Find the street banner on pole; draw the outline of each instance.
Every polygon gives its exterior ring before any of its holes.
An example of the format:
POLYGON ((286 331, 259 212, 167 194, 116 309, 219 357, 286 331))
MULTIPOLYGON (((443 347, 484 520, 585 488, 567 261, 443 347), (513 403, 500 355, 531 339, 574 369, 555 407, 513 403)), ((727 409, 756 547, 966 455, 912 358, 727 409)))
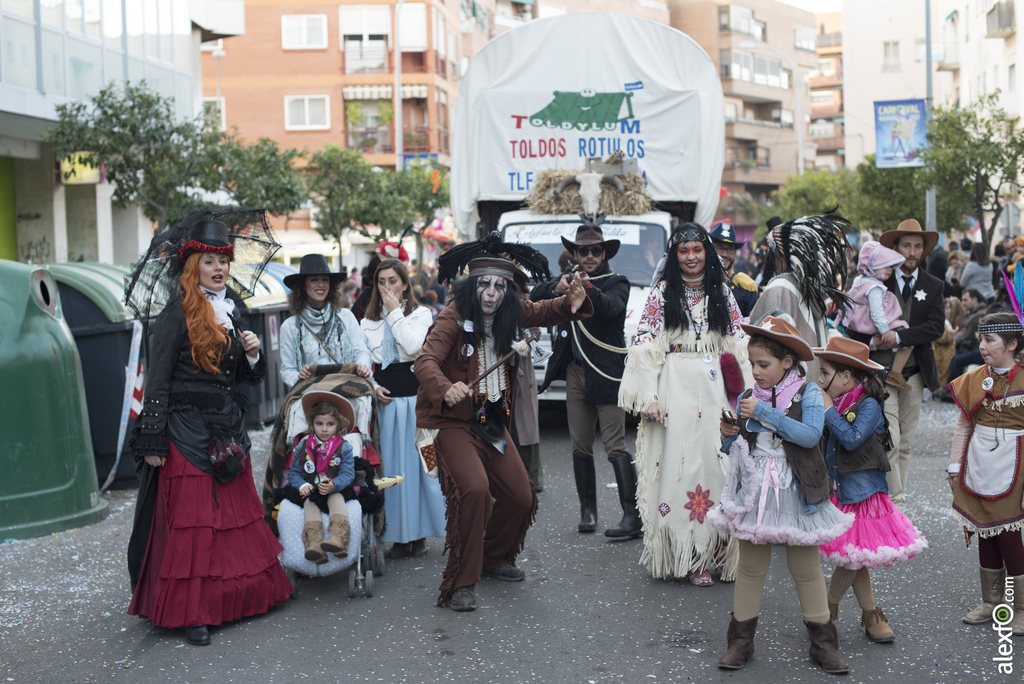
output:
POLYGON ((921 154, 927 146, 926 137, 926 108, 924 99, 880 101, 874 101, 876 145, 875 162, 877 168, 921 167, 925 165, 921 154))

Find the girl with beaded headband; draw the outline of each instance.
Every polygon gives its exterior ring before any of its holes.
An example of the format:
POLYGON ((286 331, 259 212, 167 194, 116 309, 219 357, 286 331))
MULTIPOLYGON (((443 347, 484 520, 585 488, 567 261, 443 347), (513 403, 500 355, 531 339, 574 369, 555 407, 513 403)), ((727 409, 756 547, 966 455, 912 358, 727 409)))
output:
POLYGON ((535 276, 548 276, 546 257, 527 245, 503 243, 497 234, 451 249, 438 259, 438 282, 452 281, 468 268, 468 277, 457 286, 454 300, 435 318, 414 366, 420 385, 416 398, 417 440, 421 452, 434 451, 447 513, 445 551, 448 555, 437 605, 468 612, 476 608, 475 585, 483 575, 506 581, 522 581, 526 573, 514 565, 536 513, 537 499, 521 459, 508 433, 509 418, 505 402, 514 390, 517 372, 507 355, 524 328, 554 326, 568 319, 578 320, 594 314, 580 277, 575 275, 565 296, 536 303, 519 299, 513 277, 517 264, 535 276))
POLYGON ((1011 581, 1018 589, 1014 595, 1014 617, 1010 625, 1014 635, 1024 635, 1024 546, 1020 532, 1024 527, 1024 468, 1020 467, 1020 446, 1024 433, 1024 373, 1019 359, 1024 348, 1024 330, 1018 317, 1011 313, 1001 312, 983 316, 978 327, 981 354, 985 364, 951 381, 949 387, 955 402, 961 411, 954 433, 948 469, 948 480, 953 493, 952 516, 963 525, 966 533, 977 532, 982 602, 963 617, 964 624, 982 624, 992 620, 996 606, 1005 602, 1004 589, 1011 581))
POLYGON ((643 311, 638 332, 629 351, 619 393, 619 405, 627 411, 644 415, 637 434, 638 507, 643 524, 644 544, 641 560, 654 578, 687 578, 696 586, 710 586, 712 569, 726 581, 734 580, 737 564, 736 544, 706 523, 705 514, 719 499, 726 478, 719 457, 719 412, 730 409, 729 393, 739 395, 745 384, 746 351, 745 336, 737 324, 741 316, 708 232, 697 223, 685 223, 676 228, 671 237, 643 311))

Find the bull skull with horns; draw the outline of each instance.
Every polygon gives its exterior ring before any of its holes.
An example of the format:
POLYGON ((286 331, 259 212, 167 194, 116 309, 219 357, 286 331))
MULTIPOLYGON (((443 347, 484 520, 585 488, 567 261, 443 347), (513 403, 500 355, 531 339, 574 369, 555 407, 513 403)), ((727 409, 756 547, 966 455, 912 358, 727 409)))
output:
POLYGON ((585 214, 593 219, 598 214, 601 192, 601 182, 610 182, 614 184, 619 192, 625 192, 624 186, 618 175, 597 173, 598 172, 587 172, 573 175, 565 178, 557 184, 553 191, 553 195, 557 198, 562 191, 569 185, 573 183, 579 183, 579 193, 585 214))

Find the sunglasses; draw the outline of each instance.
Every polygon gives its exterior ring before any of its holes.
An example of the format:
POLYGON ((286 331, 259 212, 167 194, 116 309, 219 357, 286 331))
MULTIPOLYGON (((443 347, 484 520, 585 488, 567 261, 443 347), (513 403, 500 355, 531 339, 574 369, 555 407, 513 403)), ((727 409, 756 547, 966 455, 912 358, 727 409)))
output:
POLYGON ((577 247, 576 252, 581 256, 587 256, 591 255, 596 256, 601 256, 605 251, 603 247, 599 246, 593 246, 589 247, 583 246, 585 247, 577 247))

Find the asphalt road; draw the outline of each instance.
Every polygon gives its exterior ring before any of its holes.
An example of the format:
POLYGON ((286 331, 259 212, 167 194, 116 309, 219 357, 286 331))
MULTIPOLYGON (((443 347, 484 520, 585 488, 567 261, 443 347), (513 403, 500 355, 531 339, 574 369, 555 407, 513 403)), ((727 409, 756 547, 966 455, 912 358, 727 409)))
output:
MULTIPOLYGON (((262 616, 213 629, 213 645, 201 649, 185 645, 180 631, 166 631, 125 613, 130 596, 124 557, 134 506, 134 490, 110 494, 111 516, 96 525, 36 539, 0 544, 0 683, 129 682, 486 682, 744 682, 833 681, 808 661, 806 634, 783 553, 777 548, 767 584, 753 659, 743 670, 727 673, 715 667, 724 647, 733 591, 729 583, 700 589, 683 582, 652 580, 638 563, 641 541, 607 543, 602 535, 577 535, 578 512, 564 412, 543 410, 542 422, 545 483, 538 516, 518 563, 528 572, 525 583, 484 582, 478 586, 478 610, 462 614, 434 607, 443 562, 440 539, 429 540, 427 557, 389 562, 372 598, 347 598, 347 574, 300 581, 298 596, 262 616)), ((912 464, 908 513, 931 544, 921 557, 873 575, 876 600, 898 636, 892 645, 873 644, 864 637, 857 604, 850 591, 842 604, 838 623, 842 651, 853 671, 843 681, 917 682, 1020 681, 1024 663, 1024 639, 1015 639, 1015 674, 1000 675, 994 662, 998 638, 990 626, 964 626, 959 618, 979 600, 976 547, 965 549, 962 532, 946 513, 950 496, 943 474, 956 411, 950 404, 925 404, 912 464)), ((598 464, 600 529, 619 520, 619 508, 610 465, 598 464)), ((267 430, 253 434, 259 476, 266 459, 267 430)))

